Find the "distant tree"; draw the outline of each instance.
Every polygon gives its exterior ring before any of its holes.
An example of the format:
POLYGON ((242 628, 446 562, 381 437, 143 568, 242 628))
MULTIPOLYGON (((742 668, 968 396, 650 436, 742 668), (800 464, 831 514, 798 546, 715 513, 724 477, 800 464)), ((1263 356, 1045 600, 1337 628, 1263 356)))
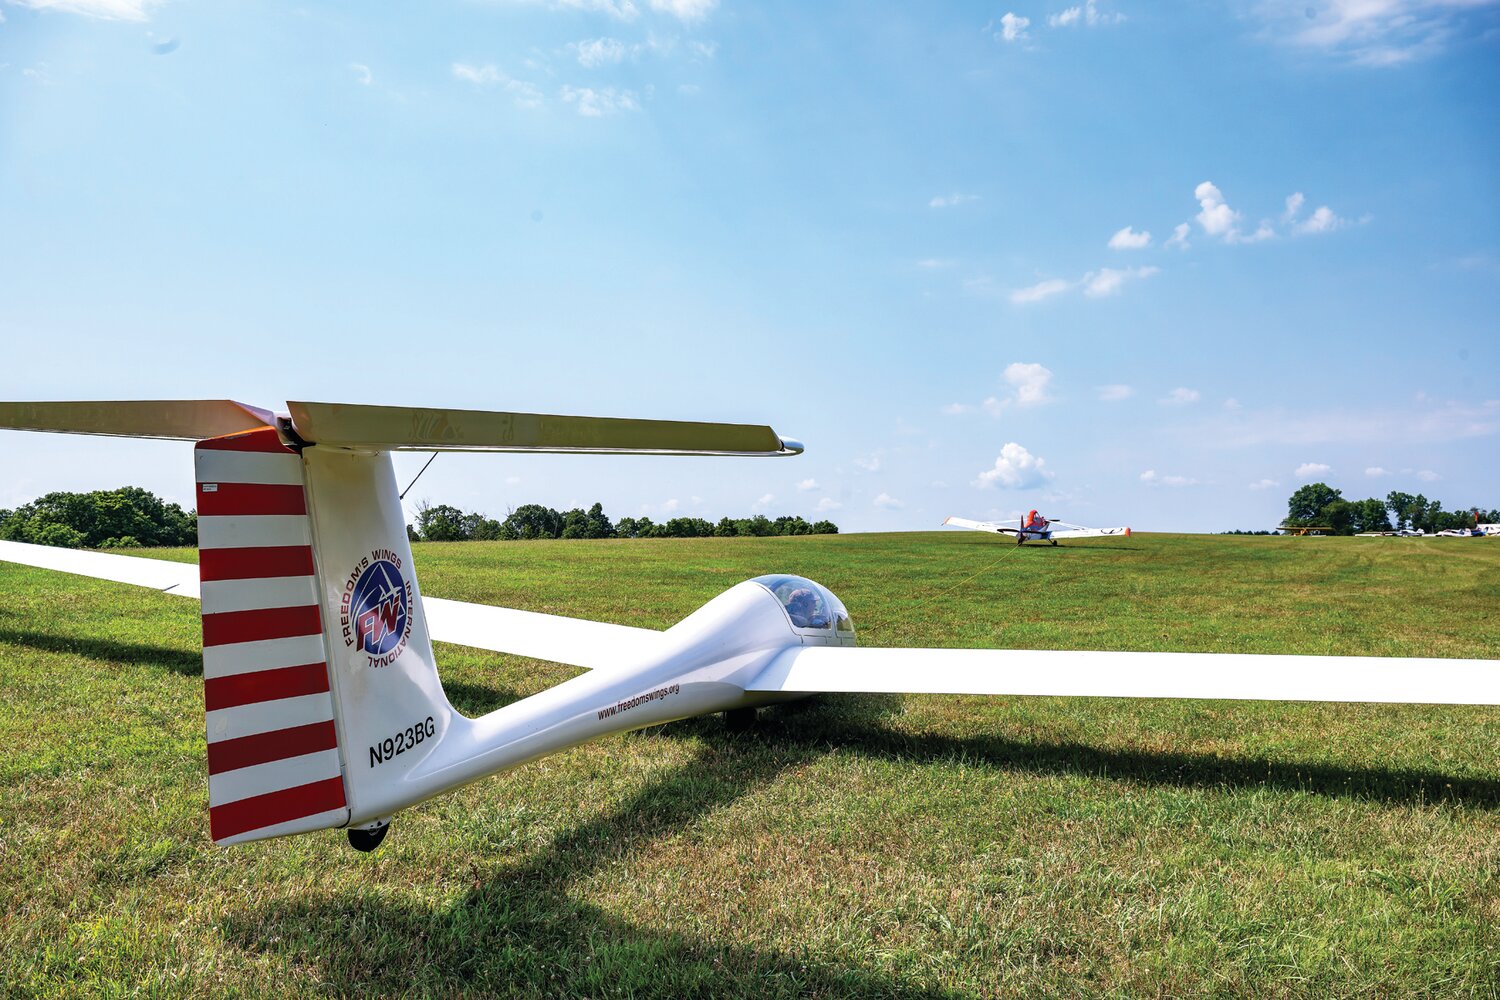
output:
POLYGON ((1342 499, 1337 499, 1325 505, 1319 513, 1315 522, 1322 526, 1326 526, 1333 534, 1342 535, 1352 534, 1356 514, 1354 505, 1342 499))
POLYGON ((1372 498, 1351 503, 1352 513, 1351 530, 1356 533, 1367 532, 1388 531, 1392 530, 1385 502, 1372 498))
POLYGON ((715 526, 714 532, 715 536, 722 537, 735 537, 738 533, 736 522, 727 516, 720 519, 715 526))
POLYGON ((813 523, 811 533, 814 534, 838 534, 839 530, 836 524, 827 520, 820 520, 813 523))
POLYGON ((423 540, 440 542, 451 541, 462 541, 468 538, 465 523, 466 516, 463 511, 449 504, 432 505, 424 501, 418 507, 416 522, 418 531, 423 540))
POLYGON ((615 537, 616 529, 604 512, 601 503, 597 502, 590 507, 586 517, 587 525, 585 537, 592 539, 607 538, 615 537))
POLYGON ((1395 521, 1395 530, 1404 530, 1411 525, 1413 509, 1420 498, 1411 494, 1398 491, 1391 491, 1386 497, 1386 505, 1395 521))
POLYGON ((466 540, 481 541, 490 541, 502 539, 501 522, 476 512, 465 515, 463 519, 463 532, 466 540))
POLYGON ((1288 500, 1288 513, 1285 523, 1291 526, 1318 525, 1324 509, 1335 501, 1343 500, 1340 491, 1320 482, 1305 485, 1297 489, 1288 500))
POLYGON ((0 538, 31 543, 95 548, 110 544, 165 546, 191 545, 196 543, 196 515, 139 487, 123 487, 86 493, 54 492, 8 512, 0 520, 0 538), (65 531, 49 530, 54 526, 69 529, 65 531))
POLYGON ((537 504, 525 504, 510 512, 503 523, 508 529, 508 536, 520 540, 555 538, 561 537, 563 528, 563 516, 552 508, 537 504))

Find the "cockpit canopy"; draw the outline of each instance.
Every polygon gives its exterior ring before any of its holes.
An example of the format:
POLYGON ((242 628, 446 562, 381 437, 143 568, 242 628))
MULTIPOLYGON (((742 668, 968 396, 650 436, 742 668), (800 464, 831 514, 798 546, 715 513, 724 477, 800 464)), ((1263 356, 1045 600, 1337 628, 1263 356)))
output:
POLYGON ((778 599, 795 629, 820 634, 837 633, 853 636, 854 627, 846 609, 840 600, 824 587, 806 578, 790 575, 769 575, 756 578, 752 581, 765 587, 778 599))

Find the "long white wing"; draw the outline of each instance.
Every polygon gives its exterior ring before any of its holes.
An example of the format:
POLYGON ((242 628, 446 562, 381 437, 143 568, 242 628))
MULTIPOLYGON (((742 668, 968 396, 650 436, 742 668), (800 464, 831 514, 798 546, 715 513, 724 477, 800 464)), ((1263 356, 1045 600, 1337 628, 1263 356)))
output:
POLYGON ((831 647, 794 647, 779 655, 745 690, 770 692, 844 692, 1225 699, 1446 704, 1500 704, 1500 661, 1487 660, 1189 653, 1101 652, 831 647))
POLYGON ((8 562, 151 588, 171 594, 196 599, 200 597, 198 568, 196 564, 176 562, 6 541, 0 541, 0 561, 8 562))
MULTIPOLYGON (((424 596, 422 603, 432 639, 494 651, 526 656, 593 669, 649 655, 662 633, 646 629, 424 596)), ((8 562, 140 586, 195 599, 200 597, 198 567, 193 564, 4 541, 0 541, 0 561, 8 562)))
POLYGON ((1054 539, 1080 539, 1117 536, 1122 537, 1130 537, 1131 529, 1127 527, 1099 528, 1087 528, 1075 526, 1068 526, 1061 530, 1053 530, 1050 535, 1054 539))
POLYGON ((1018 525, 1019 521, 1011 522, 996 522, 978 521, 957 517, 947 517, 943 523, 945 525, 972 530, 1003 533, 1016 533, 1018 528, 1010 525, 1018 525))

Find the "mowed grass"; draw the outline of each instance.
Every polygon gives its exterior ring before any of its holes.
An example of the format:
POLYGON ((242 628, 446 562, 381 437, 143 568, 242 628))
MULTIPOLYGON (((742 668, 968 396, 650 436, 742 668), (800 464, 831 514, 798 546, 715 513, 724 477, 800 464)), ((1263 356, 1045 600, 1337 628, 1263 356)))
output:
MULTIPOLYGON (((825 696, 764 712, 758 732, 733 736, 713 717, 603 740, 500 775, 402 814, 377 854, 357 855, 338 831, 222 850, 208 843, 197 606, 190 600, 0 564, 0 991, 15 995, 139 995, 852 996, 1497 996, 1500 984, 1500 708, 906 696, 825 696)), ((430 594, 665 628, 736 581, 766 572, 799 572, 825 583, 846 601, 867 644, 1500 657, 1500 541, 1149 536, 1021 549, 977 533, 932 533, 809 538, 418 545, 422 589, 430 594)), ((572 676, 573 669, 444 645, 441 669, 451 697, 468 714, 483 712, 572 676)))

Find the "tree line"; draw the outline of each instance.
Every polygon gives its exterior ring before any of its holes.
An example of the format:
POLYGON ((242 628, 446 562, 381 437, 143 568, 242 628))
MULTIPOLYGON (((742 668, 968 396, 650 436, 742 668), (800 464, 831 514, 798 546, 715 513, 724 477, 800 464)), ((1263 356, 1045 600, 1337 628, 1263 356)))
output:
POLYGON ((1324 527, 1334 534, 1349 535, 1365 532, 1404 530, 1420 530, 1429 534, 1445 530, 1473 528, 1477 509, 1479 521, 1487 523, 1500 522, 1500 511, 1472 507, 1444 511, 1442 501, 1428 499, 1424 495, 1393 491, 1383 499, 1346 500, 1340 490, 1319 482, 1305 485, 1296 490, 1288 500, 1288 515, 1284 522, 1285 527, 1324 527))
POLYGON ((124 487, 87 493, 53 492, 12 510, 0 510, 0 539, 70 548, 122 548, 148 546, 189 546, 197 544, 197 515, 138 487, 124 487))
POLYGON ((525 504, 513 509, 501 520, 476 512, 466 512, 451 505, 420 504, 414 524, 406 526, 411 541, 485 541, 496 540, 721 537, 763 537, 838 533, 838 525, 826 520, 810 522, 797 515, 786 515, 772 519, 760 514, 745 518, 722 517, 717 523, 694 517, 675 517, 659 523, 648 517, 624 517, 612 522, 597 501, 586 511, 578 507, 563 512, 540 504, 525 504))

